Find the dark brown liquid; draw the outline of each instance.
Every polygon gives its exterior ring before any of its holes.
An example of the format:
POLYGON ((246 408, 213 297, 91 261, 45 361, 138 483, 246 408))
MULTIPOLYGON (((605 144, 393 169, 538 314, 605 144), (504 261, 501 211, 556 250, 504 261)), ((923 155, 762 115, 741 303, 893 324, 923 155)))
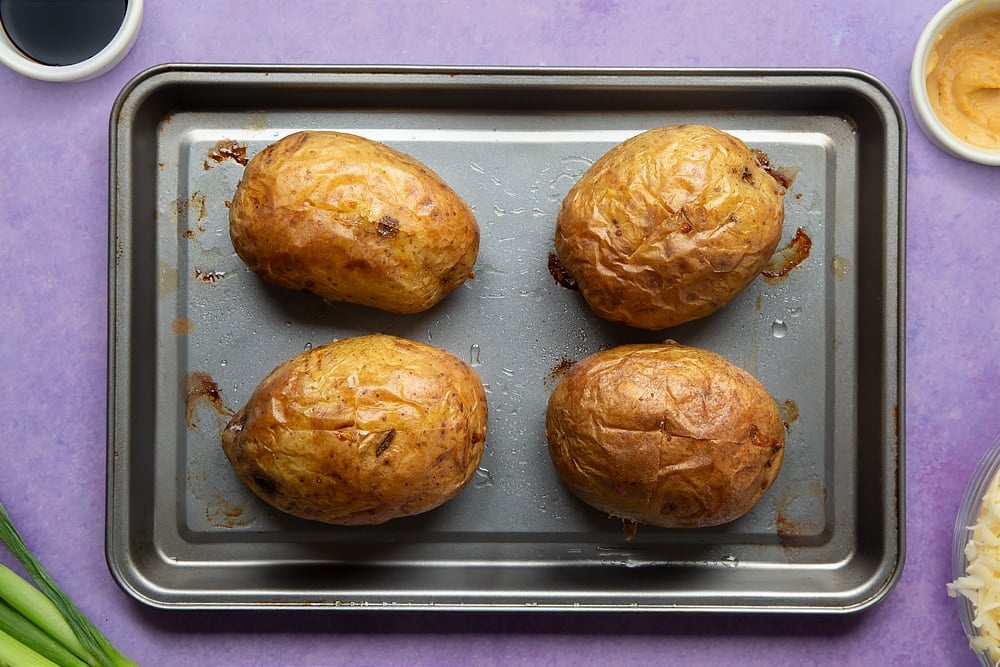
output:
POLYGON ((576 280, 562 264, 555 252, 548 253, 548 269, 550 273, 559 285, 568 289, 575 290, 579 290, 576 280))
POLYGON ((762 275, 767 279, 783 278, 800 265, 810 256, 812 241, 802 228, 798 228, 794 236, 785 247, 775 252, 762 269, 762 275))
POLYGON ((0 21, 9 40, 29 58, 45 65, 62 66, 79 63, 97 54, 113 40, 124 20, 128 0, 0 0, 0 21))

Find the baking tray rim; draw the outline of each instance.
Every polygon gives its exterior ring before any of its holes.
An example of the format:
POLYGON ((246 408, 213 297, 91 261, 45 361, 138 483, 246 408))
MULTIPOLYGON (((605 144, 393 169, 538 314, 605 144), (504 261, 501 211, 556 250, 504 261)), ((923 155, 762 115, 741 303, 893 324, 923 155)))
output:
POLYGON ((861 69, 846 67, 710 67, 472 66, 193 63, 176 62, 151 66, 126 82, 112 105, 109 121, 109 231, 107 439, 105 558, 113 579, 127 593, 144 604, 162 609, 329 609, 419 611, 498 611, 559 612, 563 611, 614 612, 633 611, 851 613, 867 609, 881 602, 897 586, 906 561, 905 498, 905 318, 906 161, 907 131, 905 115, 893 91, 877 77, 861 69), (592 77, 601 82, 592 85, 599 88, 621 78, 647 79, 654 86, 657 78, 680 80, 669 82, 673 86, 695 76, 716 79, 715 85, 762 84, 766 78, 844 78, 874 88, 889 109, 880 108, 880 114, 893 120, 899 152, 887 151, 887 158, 895 158, 898 169, 893 189, 896 197, 893 219, 883 217, 883 224, 894 224, 895 262, 886 262, 896 282, 895 293, 882 284, 888 314, 895 317, 895 324, 880 341, 894 368, 884 371, 890 375, 893 403, 894 437, 881 444, 883 457, 894 478, 894 488, 886 492, 896 501, 883 509, 894 528, 895 539, 882 554, 882 561, 891 560, 887 567, 875 568, 886 573, 878 587, 863 586, 871 593, 844 605, 774 604, 755 605, 669 604, 643 606, 510 603, 375 603, 319 604, 307 601, 237 602, 174 602, 145 595, 126 573, 115 550, 116 540, 113 509, 116 489, 117 427, 117 328, 118 234, 119 128, 127 101, 148 81, 167 74, 218 75, 383 75, 445 77, 453 83, 464 82, 461 77, 475 77, 474 86, 484 86, 506 78, 505 85, 526 85, 543 81, 549 84, 578 77, 592 77))

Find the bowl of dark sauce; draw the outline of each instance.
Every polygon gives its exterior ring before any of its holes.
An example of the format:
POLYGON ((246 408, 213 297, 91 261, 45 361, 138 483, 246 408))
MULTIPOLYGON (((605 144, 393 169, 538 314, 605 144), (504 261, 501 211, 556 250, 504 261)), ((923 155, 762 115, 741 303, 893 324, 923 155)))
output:
POLYGON ((142 14, 142 0, 0 0, 0 62, 23 75, 47 81, 66 81, 87 79, 100 75, 115 66, 130 50, 137 36, 142 14))

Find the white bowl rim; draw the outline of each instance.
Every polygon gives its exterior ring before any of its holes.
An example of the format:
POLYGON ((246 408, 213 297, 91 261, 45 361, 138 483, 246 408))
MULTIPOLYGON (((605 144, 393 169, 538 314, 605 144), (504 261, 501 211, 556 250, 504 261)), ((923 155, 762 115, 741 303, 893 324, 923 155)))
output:
POLYGON ((27 57, 10 42, 6 34, 0 28, 0 62, 19 74, 35 79, 53 82, 80 81, 95 77, 111 69, 121 61, 132 47, 137 37, 142 18, 143 8, 143 0, 128 0, 126 11, 122 24, 112 40, 99 52, 87 59, 70 65, 56 66, 42 64, 27 57))
POLYGON ((959 139, 942 124, 932 109, 926 89, 925 75, 927 58, 937 36, 954 21, 966 14, 983 9, 992 9, 1000 11, 1000 0, 950 0, 934 14, 919 37, 911 64, 910 81, 910 97, 916 119, 927 136, 941 148, 954 155, 966 160, 992 166, 1000 166, 1000 148, 993 150, 973 146, 959 139))

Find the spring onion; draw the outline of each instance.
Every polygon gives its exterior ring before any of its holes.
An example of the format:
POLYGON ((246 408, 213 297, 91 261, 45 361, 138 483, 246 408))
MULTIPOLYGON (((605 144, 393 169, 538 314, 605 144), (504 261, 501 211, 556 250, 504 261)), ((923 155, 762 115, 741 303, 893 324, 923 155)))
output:
POLYGON ((5 633, 0 632, 0 663, 8 667, 62 667, 17 641, 5 633))
POLYGON ((21 564, 35 585, 30 583, 5 566, 0 565, 0 598, 9 612, 6 625, 3 620, 4 611, 0 609, 0 664, 18 667, 29 665, 71 667, 138 667, 135 663, 119 652, 83 614, 60 588, 30 551, 13 524, 4 506, 0 502, 0 539, 21 564), (10 614, 21 616, 25 622, 11 621, 10 614), (38 632, 32 631, 29 626, 33 626, 38 632))
POLYGON ((0 601, 0 633, 6 634, 10 640, 15 640, 61 667, 88 667, 87 663, 50 636, 16 610, 0 601))

